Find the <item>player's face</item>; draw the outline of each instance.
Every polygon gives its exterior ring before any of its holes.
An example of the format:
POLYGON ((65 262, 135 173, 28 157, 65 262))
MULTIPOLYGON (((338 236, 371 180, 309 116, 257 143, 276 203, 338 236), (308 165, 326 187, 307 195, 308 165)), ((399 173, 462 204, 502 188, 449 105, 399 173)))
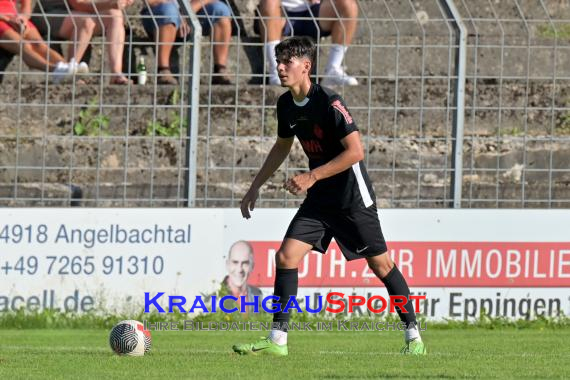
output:
POLYGON ((234 246, 227 261, 227 269, 230 283, 236 287, 240 287, 244 286, 251 270, 251 266, 249 251, 247 246, 239 244, 234 246))
POLYGON ((310 61, 306 58, 301 58, 293 57, 287 61, 283 59, 277 59, 277 68, 279 77, 281 81, 281 85, 285 87, 293 87, 300 84, 304 81, 308 74, 310 69, 310 61))

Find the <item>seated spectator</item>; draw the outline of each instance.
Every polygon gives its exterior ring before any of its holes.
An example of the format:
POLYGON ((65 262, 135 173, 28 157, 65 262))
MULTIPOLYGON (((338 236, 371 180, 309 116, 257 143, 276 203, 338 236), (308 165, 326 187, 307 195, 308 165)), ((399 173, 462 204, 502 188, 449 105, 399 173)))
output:
MULTIPOLYGON (((158 84, 177 84, 177 80, 173 77, 170 66, 170 56, 176 36, 183 37, 190 32, 190 27, 181 16, 177 0, 147 0, 148 6, 142 9, 143 25, 150 38, 158 38, 158 84), (158 27, 158 36, 155 36, 156 27, 158 27)), ((230 80, 227 75, 227 61, 231 36, 231 11, 224 1, 214 0, 191 0, 189 4, 198 17, 202 28, 202 35, 211 35, 213 42, 214 73, 211 79, 211 84, 231 84, 230 80)))
POLYGON ((41 13, 39 8, 42 8, 48 17, 38 17, 37 24, 43 32, 48 33, 48 28, 53 37, 74 42, 69 46, 68 55, 72 62, 80 62, 84 55, 91 41, 92 37, 102 35, 104 30, 106 40, 111 76, 110 83, 122 85, 132 83, 122 73, 125 34, 123 9, 133 4, 134 0, 103 0, 96 2, 89 0, 68 0, 67 2, 72 12, 71 15, 64 1, 58 0, 39 0, 37 13, 41 13), (50 24, 45 25, 46 21, 50 24))
POLYGON ((53 72, 55 81, 59 82, 65 77, 74 74, 78 68, 76 64, 72 64, 66 63, 61 55, 49 47, 42 38, 34 24, 29 20, 31 12, 31 0, 20 0, 20 10, 17 9, 15 0, 0 0, 0 48, 16 55, 21 53, 23 61, 30 67, 35 69, 53 72))
POLYGON ((338 85, 358 85, 357 79, 346 74, 342 65, 346 51, 351 43, 357 27, 358 6, 355 0, 313 0, 309 1, 301 0, 261 0, 258 8, 263 19, 259 22, 261 37, 265 44, 266 59, 268 66, 269 84, 279 85, 280 81, 277 72, 277 65, 275 57, 275 46, 279 43, 282 36, 299 35, 309 36, 315 38, 331 35, 332 43, 325 70, 325 76, 320 83, 325 86, 338 85), (283 18, 281 6, 283 6, 290 23, 283 18), (320 18, 317 26, 312 17, 320 18), (310 19, 299 20, 299 17, 310 19))

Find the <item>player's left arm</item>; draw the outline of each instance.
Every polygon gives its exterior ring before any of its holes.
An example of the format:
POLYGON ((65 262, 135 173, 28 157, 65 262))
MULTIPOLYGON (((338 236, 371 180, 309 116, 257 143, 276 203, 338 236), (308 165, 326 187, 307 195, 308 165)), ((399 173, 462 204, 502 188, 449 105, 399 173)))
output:
POLYGON ((285 187, 291 193, 296 195, 305 191, 314 185, 318 181, 333 176, 346 170, 356 163, 360 161, 364 158, 364 154, 359 132, 355 130, 340 140, 345 149, 343 152, 327 163, 314 169, 309 172, 298 175, 290 179, 286 182, 285 187))

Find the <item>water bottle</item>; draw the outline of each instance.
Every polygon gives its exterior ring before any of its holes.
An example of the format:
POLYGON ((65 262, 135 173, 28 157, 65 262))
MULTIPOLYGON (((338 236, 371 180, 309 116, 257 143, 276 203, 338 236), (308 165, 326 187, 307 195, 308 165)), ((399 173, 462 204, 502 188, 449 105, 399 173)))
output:
POLYGON ((143 55, 139 58, 139 62, 137 66, 138 83, 139 85, 143 85, 146 83, 147 79, 147 73, 143 55))

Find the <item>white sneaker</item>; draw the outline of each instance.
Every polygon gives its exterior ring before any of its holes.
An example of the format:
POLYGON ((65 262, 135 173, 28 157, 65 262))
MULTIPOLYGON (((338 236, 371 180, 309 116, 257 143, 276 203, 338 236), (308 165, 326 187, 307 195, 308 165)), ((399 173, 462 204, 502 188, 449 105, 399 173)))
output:
POLYGON ((337 67, 336 68, 332 68, 326 71, 324 77, 321 81, 321 85, 326 86, 341 86, 345 85, 350 86, 354 86, 358 85, 358 80, 354 77, 349 75, 345 72, 343 68, 337 67))
POLYGON ((53 73, 53 82, 57 84, 58 83, 59 83, 68 77, 69 77, 74 74, 76 70, 74 65, 64 62, 58 62, 55 68, 52 73, 53 73))
POLYGON ((68 64, 72 67, 72 71, 78 74, 85 74, 89 73, 89 68, 87 64, 88 63, 82 62, 84 61, 77 63, 77 62, 73 57, 68 64))
POLYGON ((80 62, 77 67, 77 73, 80 74, 88 74, 89 72, 89 68, 86 62, 80 62))

